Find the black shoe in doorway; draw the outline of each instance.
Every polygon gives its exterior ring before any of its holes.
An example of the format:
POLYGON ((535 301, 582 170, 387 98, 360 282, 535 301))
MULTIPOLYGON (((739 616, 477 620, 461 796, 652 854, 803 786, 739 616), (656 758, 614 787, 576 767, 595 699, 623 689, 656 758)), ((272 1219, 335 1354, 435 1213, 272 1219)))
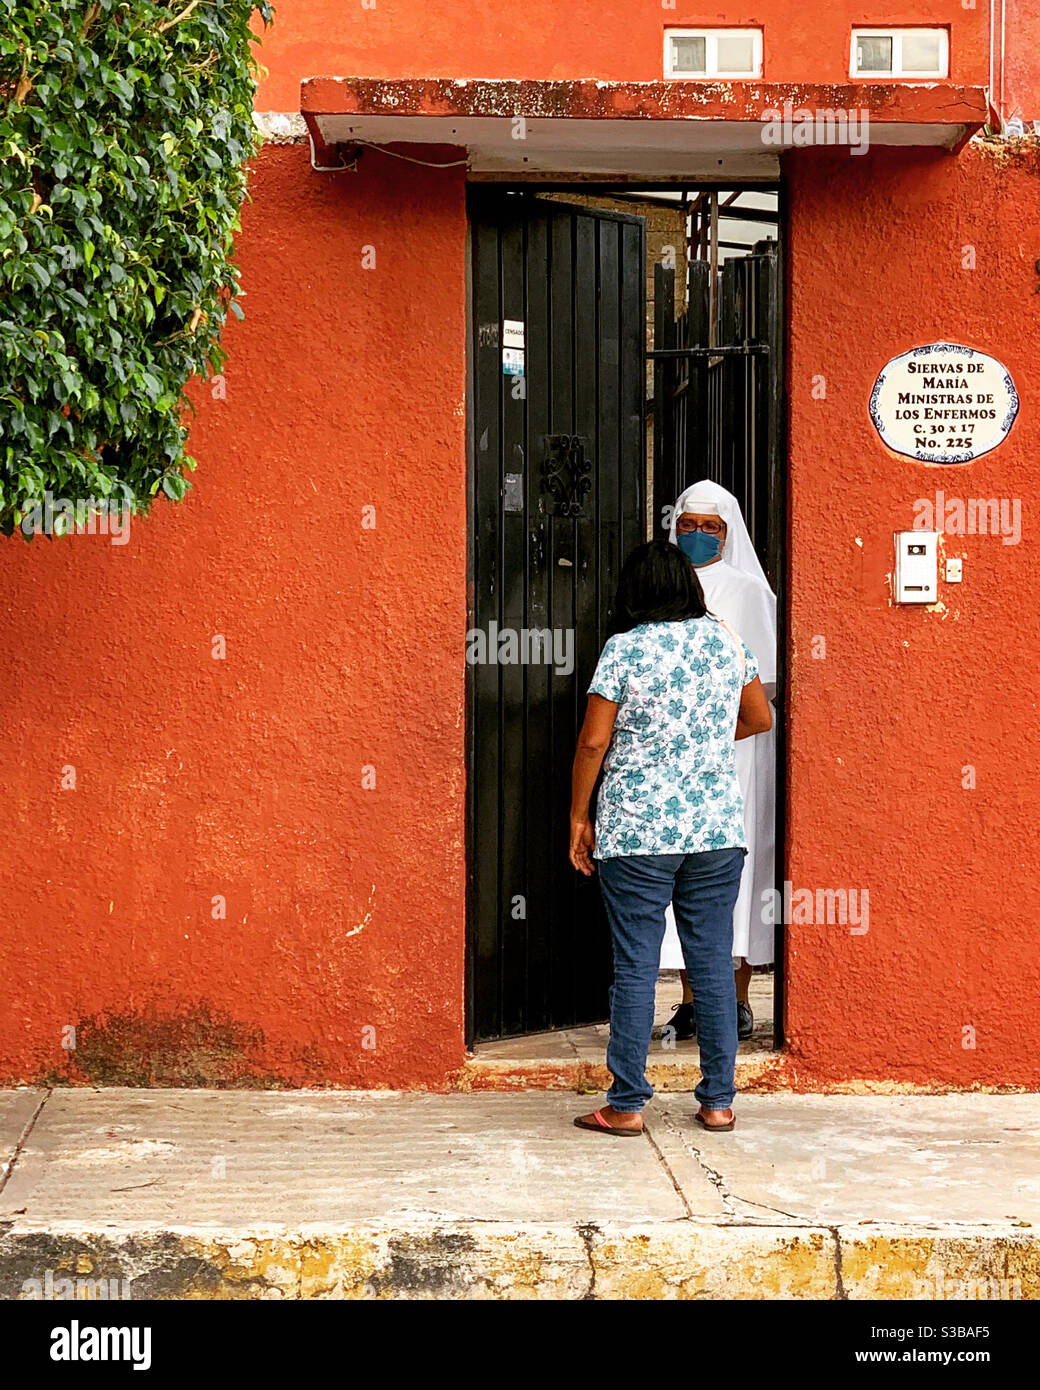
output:
POLYGON ((738 1000, 737 1007, 737 1035, 739 1041, 749 1040, 752 1036, 754 1027, 754 1018, 750 1005, 738 1000))
POLYGON ((675 1041, 687 1041, 696 1037, 696 1022, 694 1005, 690 1003, 680 1003, 670 1020, 661 1028, 661 1036, 671 1038, 675 1041))

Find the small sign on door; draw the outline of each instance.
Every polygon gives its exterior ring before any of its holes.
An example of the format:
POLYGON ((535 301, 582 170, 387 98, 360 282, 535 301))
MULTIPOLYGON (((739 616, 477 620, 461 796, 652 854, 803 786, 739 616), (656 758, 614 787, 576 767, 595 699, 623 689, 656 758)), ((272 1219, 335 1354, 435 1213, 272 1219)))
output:
POLYGON ((525 372, 524 362, 525 354, 523 349, 503 347, 502 352, 502 370, 503 374, 514 376, 524 376, 525 372))

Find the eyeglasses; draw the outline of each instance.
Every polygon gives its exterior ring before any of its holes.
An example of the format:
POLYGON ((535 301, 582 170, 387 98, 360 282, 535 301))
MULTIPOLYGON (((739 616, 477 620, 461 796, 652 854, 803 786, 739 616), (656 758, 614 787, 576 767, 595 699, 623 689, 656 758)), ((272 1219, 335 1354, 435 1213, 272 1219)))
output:
POLYGON ((676 529, 678 534, 693 532, 698 530, 710 535, 721 535, 725 529, 725 523, 718 521, 689 522, 681 519, 677 524, 676 529))

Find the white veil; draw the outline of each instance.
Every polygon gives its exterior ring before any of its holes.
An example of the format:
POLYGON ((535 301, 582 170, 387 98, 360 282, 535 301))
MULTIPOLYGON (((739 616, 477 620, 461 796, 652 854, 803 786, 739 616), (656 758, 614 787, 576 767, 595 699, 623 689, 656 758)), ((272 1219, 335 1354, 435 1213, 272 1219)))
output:
POLYGON ((687 488, 676 501, 669 534, 670 543, 676 544, 676 521, 685 512, 701 514, 717 514, 726 523, 727 533, 721 558, 734 568, 757 578, 768 588, 768 581, 753 545, 736 498, 724 488, 710 480, 703 480, 687 488))
MULTIPOLYGON (((736 631, 757 658, 760 679, 768 699, 775 698, 777 649, 776 600, 751 541, 736 498, 722 486, 705 479, 686 489, 677 501, 668 539, 676 543, 676 520, 685 512, 720 516, 727 529, 721 564, 709 563, 697 568, 709 611, 736 631)), ((749 850, 733 915, 733 955, 761 965, 773 961, 773 929, 762 921, 761 903, 774 881, 775 787, 775 719, 772 730, 735 743, 734 760, 744 806, 744 820, 749 850)), ((682 968, 684 961, 670 906, 660 962, 663 969, 682 968)))

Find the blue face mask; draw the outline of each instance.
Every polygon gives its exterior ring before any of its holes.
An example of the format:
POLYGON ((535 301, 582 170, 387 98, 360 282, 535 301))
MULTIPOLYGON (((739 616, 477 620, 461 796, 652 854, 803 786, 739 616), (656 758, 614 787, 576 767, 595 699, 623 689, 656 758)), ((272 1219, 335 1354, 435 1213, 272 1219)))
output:
POLYGON ((710 535, 700 531, 685 532, 677 537, 677 546, 693 566, 697 567, 716 559, 721 551, 721 537, 717 535, 710 535))

